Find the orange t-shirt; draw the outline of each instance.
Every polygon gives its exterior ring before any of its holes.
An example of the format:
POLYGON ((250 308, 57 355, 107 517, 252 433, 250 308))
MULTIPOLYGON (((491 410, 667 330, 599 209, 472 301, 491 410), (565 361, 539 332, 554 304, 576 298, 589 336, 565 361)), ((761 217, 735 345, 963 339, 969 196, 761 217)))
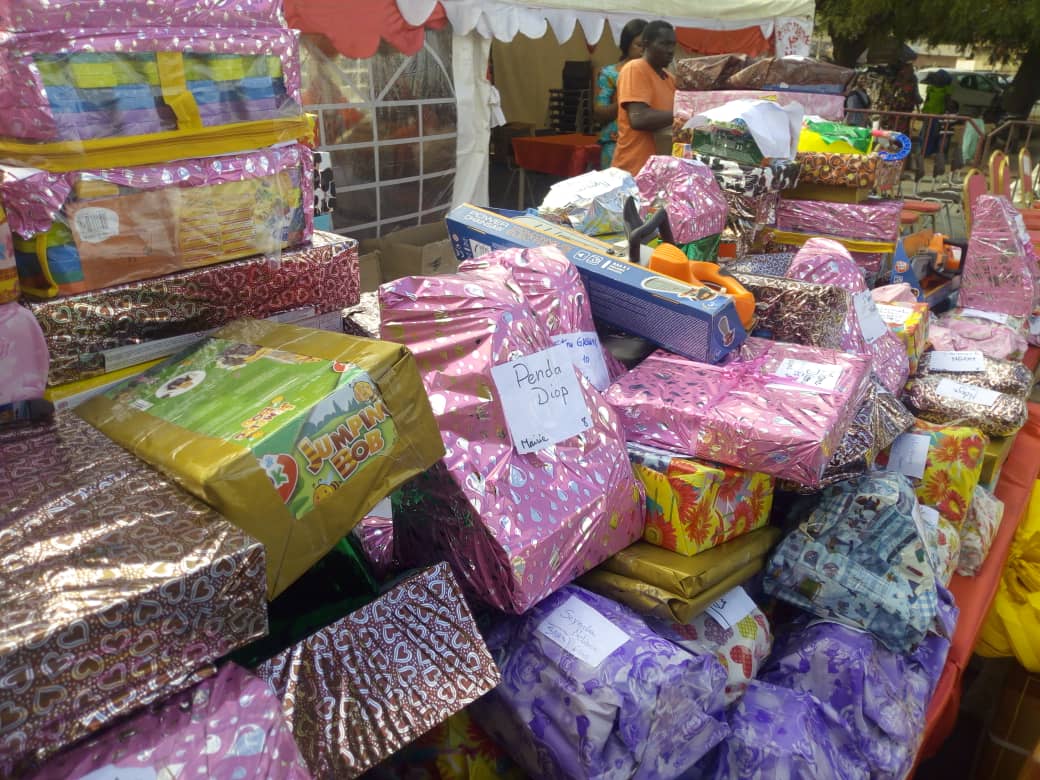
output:
POLYGON ((665 72, 665 78, 661 77, 645 59, 641 58, 627 63, 620 72, 618 82, 618 139, 613 159, 613 166, 627 171, 633 175, 638 174, 648 158, 654 154, 656 147, 653 132, 634 130, 631 126, 625 104, 635 102, 645 103, 652 109, 672 112, 676 87, 674 78, 671 73, 665 72))

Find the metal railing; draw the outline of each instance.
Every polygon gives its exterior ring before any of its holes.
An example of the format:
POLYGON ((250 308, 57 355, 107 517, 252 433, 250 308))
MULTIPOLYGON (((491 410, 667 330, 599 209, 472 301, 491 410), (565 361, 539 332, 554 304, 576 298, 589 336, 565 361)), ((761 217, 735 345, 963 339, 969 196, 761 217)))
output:
POLYGON ((1017 164, 1015 157, 1020 149, 1024 146, 1032 151, 1032 145, 1035 139, 1040 146, 1040 120, 1007 120, 998 125, 987 134, 984 148, 982 160, 988 160, 990 154, 999 149, 1013 159, 1013 163, 1017 164))

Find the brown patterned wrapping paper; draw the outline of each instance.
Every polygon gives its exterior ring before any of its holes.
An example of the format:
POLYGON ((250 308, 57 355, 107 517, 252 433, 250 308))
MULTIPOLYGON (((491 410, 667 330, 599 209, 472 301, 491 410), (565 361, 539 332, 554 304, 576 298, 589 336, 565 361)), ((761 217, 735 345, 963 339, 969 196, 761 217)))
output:
POLYGON ((762 335, 774 340, 796 344, 840 350, 845 319, 852 305, 849 292, 836 286, 807 283, 794 280, 736 273, 732 275, 755 296, 757 322, 754 329, 755 335, 762 335))
POLYGON ((262 546, 77 417, 66 414, 50 425, 0 432, 0 689, 0 775, 8 775, 21 760, 44 757, 124 715, 200 681, 214 660, 266 633, 265 558, 262 546))
POLYGON ((448 565, 442 563, 404 581, 374 601, 263 664, 256 672, 271 683, 283 701, 283 708, 308 766, 316 778, 353 779, 494 688, 501 678, 448 565))
POLYGON ((795 158, 801 165, 801 182, 852 188, 871 188, 882 192, 894 189, 902 173, 903 163, 886 161, 876 154, 866 155, 858 155, 816 152, 799 152, 795 158))
POLYGON ((87 293, 30 304, 46 336, 51 358, 49 384, 60 384, 107 372, 103 351, 160 339, 205 331, 244 317, 262 318, 310 306, 317 315, 357 304, 360 295, 357 242, 344 236, 316 231, 310 245, 283 252, 277 262, 261 256, 207 267, 87 293))
POLYGON ((703 91, 726 88, 726 83, 729 77, 746 66, 749 59, 746 54, 723 54, 681 59, 676 62, 674 67, 677 89, 685 91, 703 91))
POLYGON ((918 368, 917 376, 944 376, 966 384, 986 388, 1025 399, 1030 393, 1035 382, 1033 374, 1027 367, 1020 362, 996 359, 983 355, 984 370, 980 372, 959 372, 937 371, 931 368, 933 352, 926 352, 921 357, 918 368))
POLYGON ((1027 403, 1023 398, 999 392, 997 399, 990 405, 976 402, 948 398, 938 392, 940 382, 952 378, 949 374, 933 374, 915 377, 907 384, 906 401, 909 408, 920 418, 930 422, 942 424, 956 422, 961 425, 977 428, 989 436, 1000 437, 1013 435, 1024 425, 1028 417, 1027 403))

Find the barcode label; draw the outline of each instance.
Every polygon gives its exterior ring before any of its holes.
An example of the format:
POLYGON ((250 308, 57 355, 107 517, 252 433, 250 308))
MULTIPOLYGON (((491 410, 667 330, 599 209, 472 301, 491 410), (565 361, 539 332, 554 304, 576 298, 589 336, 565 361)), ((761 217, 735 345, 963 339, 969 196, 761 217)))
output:
POLYGON ((76 212, 73 222, 79 239, 84 242, 91 243, 101 243, 119 234, 119 215, 113 210, 97 207, 87 207, 76 212))

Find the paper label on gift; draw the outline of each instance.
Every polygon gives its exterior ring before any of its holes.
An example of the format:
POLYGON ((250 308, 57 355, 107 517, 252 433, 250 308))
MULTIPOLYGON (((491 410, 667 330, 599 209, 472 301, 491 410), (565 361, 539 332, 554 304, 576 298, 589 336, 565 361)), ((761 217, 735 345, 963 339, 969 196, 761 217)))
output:
POLYGON ((989 312, 973 308, 966 308, 959 311, 962 316, 989 320, 1000 324, 1007 325, 1009 321, 1009 315, 1005 313, 999 313, 989 312))
POLYGON ((77 232, 79 240, 89 243, 101 243, 119 234, 119 215, 111 209, 96 207, 87 207, 76 212, 73 222, 77 232))
POLYGON ((986 388, 977 387, 959 382, 951 379, 941 379, 936 388, 936 392, 941 396, 954 400, 975 403, 986 406, 992 406, 1000 397, 999 393, 986 388))
POLYGON ((536 631, 558 645, 567 652, 592 667, 597 667, 611 654, 630 640, 629 636, 576 596, 570 596, 566 602, 551 613, 538 625, 536 631))
POLYGON ((154 768, 149 767, 118 767, 113 764, 108 764, 80 777, 80 780, 157 780, 158 776, 154 768))
POLYGON ((722 628, 729 629, 733 627, 756 608, 756 604, 746 593, 742 587, 737 586, 709 606, 706 611, 722 628))
POLYGON ((904 325, 914 312, 912 308, 898 306, 887 304, 875 304, 880 316, 885 323, 895 325, 904 325))
POLYGON ((776 370, 776 375, 794 380, 800 383, 829 390, 834 390, 843 373, 842 367, 836 365, 824 364, 789 358, 785 358, 776 370))
POLYGON ((603 392, 610 385, 609 375, 603 355, 602 348, 597 333, 592 331, 557 335, 553 339, 554 344, 564 346, 569 352, 572 362, 584 375, 594 387, 603 392))
POLYGON ((984 357, 982 351, 935 351, 931 353, 929 365, 930 369, 935 371, 956 372, 980 372, 985 370, 984 357))
POLYGON ((492 376, 499 393, 509 430, 518 453, 524 454, 537 451, 575 436, 591 427, 592 422, 569 352, 565 346, 559 345, 492 367, 492 376))
POLYGON ((1030 334, 1033 336, 1040 336, 1040 316, 1033 316, 1030 320, 1030 334))
POLYGON ((880 314, 869 290, 865 290, 854 295, 853 299, 862 335, 868 344, 872 344, 889 331, 880 314))
POLYGON ((906 433, 897 437, 891 446, 887 470, 896 472, 912 478, 922 479, 925 471, 931 439, 930 435, 906 433))
POLYGON ((474 258, 479 258, 486 254, 490 253, 492 251, 490 246, 472 239, 468 239, 470 247, 471 255, 474 258))

